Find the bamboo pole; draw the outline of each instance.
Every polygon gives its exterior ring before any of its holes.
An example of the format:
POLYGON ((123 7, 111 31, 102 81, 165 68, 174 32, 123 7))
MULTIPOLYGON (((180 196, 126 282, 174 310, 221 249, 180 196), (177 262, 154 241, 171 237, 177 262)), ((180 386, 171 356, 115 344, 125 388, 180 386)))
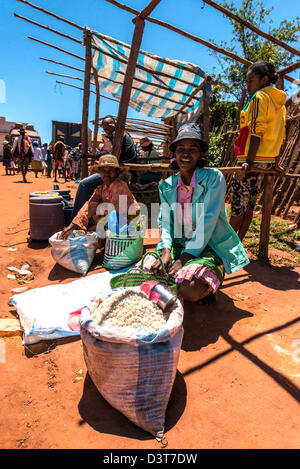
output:
POLYGON ((14 12, 14 16, 18 18, 26 21, 43 29, 45 29, 67 39, 71 40, 81 45, 82 45, 82 41, 69 35, 67 35, 61 32, 47 26, 41 24, 22 16, 15 13, 14 12))
POLYGON ((275 38, 270 34, 264 32, 250 23, 246 20, 233 13, 225 8, 221 5, 211 0, 202 0, 207 4, 223 13, 226 16, 241 24, 252 31, 268 40, 269 41, 274 43, 288 51, 293 54, 300 56, 300 51, 285 43, 279 39, 275 38))
POLYGON ((206 82, 203 88, 203 134, 204 140, 208 145, 209 141, 209 94, 207 89, 207 85, 206 82))
POLYGON ((77 68, 73 66, 68 65, 57 61, 55 61, 51 59, 40 57, 40 60, 43 60, 48 62, 51 63, 57 64, 65 67, 68 68, 84 73, 84 70, 82 69, 77 68))
POLYGON ((291 72, 294 71, 300 67, 300 61, 298 61, 294 63, 287 66, 286 67, 279 70, 278 71, 279 74, 282 75, 286 75, 286 74, 291 72))
POLYGON ((151 13, 160 2, 162 0, 151 0, 149 4, 138 14, 138 17, 143 20, 145 20, 151 13))
POLYGON ((190 102, 195 96, 195 95, 205 87, 205 79, 191 94, 189 98, 187 100, 180 108, 175 116, 176 118, 179 114, 183 113, 185 108, 189 106, 188 105, 190 102))
MULTIPOLYGON (((233 53, 211 43, 194 35, 184 31, 174 26, 167 23, 148 16, 147 19, 150 22, 157 24, 173 31, 185 37, 208 47, 215 51, 223 54, 246 65, 250 66, 251 62, 246 59, 240 57, 233 53)), ((121 9, 129 12, 133 14, 138 14, 138 10, 132 8, 122 4, 117 1, 113 0, 105 0, 121 9)))
POLYGON ((124 80, 124 84, 120 101, 118 116, 115 133, 113 147, 113 152, 119 159, 121 152, 128 107, 130 99, 132 85, 139 52, 145 25, 145 19, 153 10, 156 7, 160 0, 152 0, 142 12, 134 19, 135 27, 129 56, 124 80))
MULTIPOLYGON (((71 87, 79 90, 84 91, 84 88, 76 86, 77 85, 74 85, 60 81, 56 80, 56 83, 71 87)), ((91 91, 90 89, 91 93, 96 94, 96 92, 92 90, 91 91)))
MULTIPOLYGON (((236 61, 244 64, 245 65, 249 66, 253 63, 246 59, 238 56, 230 51, 226 50, 207 41, 192 34, 186 32, 176 27, 165 22, 159 20, 155 18, 148 16, 146 20, 155 24, 162 26, 175 32, 179 34, 203 45, 236 61)), ((138 14, 138 10, 132 8, 122 4, 115 0, 104 0, 121 9, 134 14, 138 14)), ((293 83, 295 80, 287 75, 284 78, 293 83)))
MULTIPOLYGON (((146 19, 148 21, 162 26, 184 36, 202 44, 211 49, 224 55, 226 55, 239 62, 249 66, 252 63, 222 48, 208 42, 191 34, 185 32, 169 24, 148 16, 146 19)), ((85 29, 81 26, 40 7, 37 6, 25 0, 17 0, 48 15, 53 17, 74 27, 82 31, 85 29)), ((105 0, 124 10, 134 14, 139 14, 139 11, 126 6, 121 4, 114 0, 105 0)), ((289 81, 293 83, 296 81, 292 78, 287 75, 284 77, 289 81)), ((95 32, 93 33, 97 35, 99 33, 95 32)))
POLYGON ((96 94, 95 113, 94 134, 93 144, 92 149, 92 155, 96 155, 98 136, 99 120, 99 116, 100 96, 99 83, 97 77, 97 71, 93 66, 94 82, 95 80, 96 90, 96 94))
MULTIPOLYGON (((190 97, 190 94, 181 91, 181 92, 174 91, 173 89, 163 85, 160 85, 154 84, 148 81, 145 81, 141 79, 134 77, 134 81, 136 81, 140 82, 144 84, 148 84, 157 87, 155 88, 163 89, 170 92, 170 90, 174 94, 180 94, 185 96, 190 97)), ((84 70, 82 69, 77 68, 73 66, 56 61, 55 61, 51 59, 40 57, 40 59, 48 62, 57 64, 64 67, 79 71, 83 73, 84 73, 84 70)), ((119 71, 117 72, 120 74, 125 75, 125 72, 119 71)), ((123 84, 123 82, 114 81, 117 83, 123 84)), ((97 75, 102 78, 107 78, 100 75, 97 75)))
POLYGON ((51 75, 67 78, 76 80, 80 81, 84 81, 81 78, 75 77, 68 75, 60 74, 52 72, 47 71, 44 73, 51 75))
MULTIPOLYGON (((56 80, 56 83, 71 87, 78 89, 82 91, 85 89, 71 84, 56 80)), ((100 97, 105 99, 113 101, 119 103, 119 100, 118 100, 114 98, 108 97, 101 94, 100 93, 100 97)), ((91 93, 96 94, 96 92, 92 90, 90 90, 91 93)))
MULTIPOLYGON (((63 22, 70 24, 75 27, 81 30, 84 30, 84 27, 71 22, 63 18, 56 15, 49 11, 36 6, 31 3, 21 0, 17 1, 22 1, 26 4, 41 11, 46 14, 52 16, 57 19, 63 22)), ((72 37, 65 35, 64 34, 35 22, 24 17, 18 16, 20 15, 15 14, 15 16, 30 22, 38 26, 43 28, 48 29, 54 33, 62 35, 67 38, 78 42, 78 40, 72 37)), ((114 43, 122 45, 124 47, 130 48, 130 46, 122 42, 110 37, 98 32, 94 31, 93 30, 93 34, 99 37, 110 41, 114 43)), ((143 51, 139 51, 142 53, 150 57, 158 60, 169 65, 174 66, 173 62, 166 58, 162 58, 150 53, 143 51)), ((191 72, 189 68, 181 64, 177 64, 176 67, 186 71, 191 72)), ((197 71, 193 72, 197 75, 197 71)))
POLYGON ((35 5, 28 1, 24 0, 16 0, 18 1, 46 14, 55 18, 72 26, 82 31, 85 29, 81 26, 64 18, 53 13, 45 9, 35 5))
POLYGON ((69 51, 67 51, 52 44, 48 43, 36 38, 29 36, 28 35, 28 39, 33 40, 44 45, 48 46, 67 54, 83 61, 85 60, 85 59, 69 51))
POLYGON ((130 101, 131 89, 136 65, 143 34, 145 23, 143 19, 137 17, 136 19, 134 32, 132 41, 132 45, 127 65, 126 72, 124 80, 124 85, 122 89, 122 93, 120 101, 119 109, 113 145, 113 154, 119 158, 121 153, 124 132, 129 102, 130 101))
POLYGON ((88 119, 89 111, 90 89, 90 78, 92 62, 91 39, 91 32, 88 28, 84 32, 85 58, 85 67, 84 88, 83 97, 82 120, 81 136, 82 150, 81 179, 82 179, 88 176, 88 119))

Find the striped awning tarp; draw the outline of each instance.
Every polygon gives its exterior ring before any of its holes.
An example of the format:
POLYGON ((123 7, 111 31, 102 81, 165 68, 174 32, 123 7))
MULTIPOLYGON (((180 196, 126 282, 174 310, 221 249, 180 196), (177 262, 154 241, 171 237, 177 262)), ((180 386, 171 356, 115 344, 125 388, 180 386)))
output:
MULTIPOLYGON (((182 122, 192 122, 197 118, 201 110, 202 92, 201 86, 207 75, 200 67, 191 63, 176 60, 164 59, 149 53, 140 51, 134 77, 129 107, 149 117, 162 119, 176 115, 186 102, 189 102, 177 119, 182 122), (190 98, 194 91, 195 95, 190 98)), ((120 99, 130 50, 130 46, 107 36, 97 33, 92 33, 92 46, 95 50, 93 54, 93 66, 97 71, 100 88, 116 98, 120 99)), ((210 87, 206 84, 208 91, 210 87)))

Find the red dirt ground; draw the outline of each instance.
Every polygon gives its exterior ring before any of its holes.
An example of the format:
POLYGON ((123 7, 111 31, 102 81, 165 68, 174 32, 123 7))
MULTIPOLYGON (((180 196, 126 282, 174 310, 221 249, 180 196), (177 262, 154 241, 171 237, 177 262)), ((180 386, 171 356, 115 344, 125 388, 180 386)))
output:
MULTIPOLYGON (((299 268, 286 265, 268 265, 252 260, 249 266, 227 277, 219 294, 217 305, 203 306, 186 306, 184 324, 185 333, 175 382, 166 415, 166 436, 169 449, 216 449, 299 448, 300 351, 299 302, 299 268)), ((0 440, 2 449, 26 448, 31 449, 161 449, 154 438, 130 422, 103 399, 87 375, 80 339, 38 343, 25 351, 21 335, 0 338, 1 346, 5 346, 5 363, 0 362, 1 378, 1 392, 0 440)), ((28 262, 35 277, 28 287, 32 288, 75 280, 81 276, 54 265, 48 243, 26 242, 29 226, 29 193, 35 190, 53 189, 53 180, 42 176, 37 179, 30 172, 27 184, 21 183, 21 176, 3 176, 4 168, 0 168, 2 222, 0 228, 0 251, 1 285, 0 290, 1 318, 15 318, 15 309, 8 304, 12 288, 18 286, 15 280, 7 279, 9 265, 20 267, 24 262, 28 262), (13 253, 7 250, 9 244, 18 250, 13 253)), ((77 185, 73 182, 60 183, 60 188, 70 188, 74 197, 77 185)), ((101 268, 94 263, 89 276, 101 268)))

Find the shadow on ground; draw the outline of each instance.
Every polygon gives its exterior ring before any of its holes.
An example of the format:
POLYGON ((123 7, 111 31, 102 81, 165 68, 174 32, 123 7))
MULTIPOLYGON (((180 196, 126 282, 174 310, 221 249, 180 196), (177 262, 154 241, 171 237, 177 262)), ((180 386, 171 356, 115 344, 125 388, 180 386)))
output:
POLYGON ((196 351, 208 345, 217 341, 219 337, 229 332, 233 325, 238 321, 242 319, 251 317, 254 315, 248 311, 238 308, 234 303, 233 299, 229 297, 221 291, 218 294, 217 304, 207 305, 200 305, 189 303, 185 303, 185 313, 183 322, 184 334, 182 345, 182 349, 186 351, 196 351))

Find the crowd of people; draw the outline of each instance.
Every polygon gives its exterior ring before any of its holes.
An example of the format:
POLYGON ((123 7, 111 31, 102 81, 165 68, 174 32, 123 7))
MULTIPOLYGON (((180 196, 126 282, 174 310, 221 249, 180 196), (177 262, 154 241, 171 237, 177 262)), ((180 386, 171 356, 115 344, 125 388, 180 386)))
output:
POLYGON ((27 182, 26 176, 30 168, 33 171, 36 179, 41 174, 49 178, 54 177, 54 182, 58 182, 58 177, 64 178, 65 182, 69 180, 76 180, 80 177, 81 143, 76 147, 72 148, 64 143, 64 137, 60 137, 53 147, 45 142, 41 147, 37 140, 32 140, 26 134, 25 129, 20 129, 20 134, 11 144, 9 139, 4 140, 3 145, 3 156, 2 163, 5 168, 5 175, 12 175, 21 173, 23 178, 23 182, 27 182))
MULTIPOLYGON (((66 182, 70 180, 79 180, 80 176, 82 149, 82 145, 80 142, 77 147, 72 147, 66 144, 64 136, 59 136, 54 144, 45 143, 41 146, 36 139, 31 140, 22 127, 19 135, 11 144, 9 135, 3 143, 3 157, 2 161, 6 175, 21 173, 23 177, 23 181, 27 183, 26 176, 29 168, 33 171, 36 178, 41 174, 50 178, 54 177, 54 182, 58 182, 58 178, 63 178, 66 182)), ((153 157, 156 158, 160 155, 155 149, 152 141, 146 137, 140 139, 139 145, 135 143, 129 133, 125 131, 124 136, 121 154, 119 159, 120 163, 137 163, 139 157, 143 157, 143 162, 149 162, 153 157)), ((114 116, 106 116, 102 122, 103 133, 99 137, 95 155, 92 156, 89 147, 88 158, 91 154, 91 160, 96 160, 102 155, 112 153, 113 139, 116 123, 114 116)), ((146 183, 149 179, 156 180, 161 180, 161 173, 147 173, 143 176, 146 183)))

